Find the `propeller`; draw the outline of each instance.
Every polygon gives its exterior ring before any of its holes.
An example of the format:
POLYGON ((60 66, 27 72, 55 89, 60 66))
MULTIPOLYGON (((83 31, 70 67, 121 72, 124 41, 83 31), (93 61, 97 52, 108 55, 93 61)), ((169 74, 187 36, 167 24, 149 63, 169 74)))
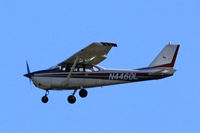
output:
POLYGON ((27 71, 29 75, 30 73, 30 69, 29 68, 28 61, 26 61, 27 71))
POLYGON ((30 70, 28 63, 28 61, 26 61, 27 72, 29 72, 23 76, 25 76, 25 77, 29 78, 29 81, 31 85, 31 77, 32 73, 31 75, 30 70))

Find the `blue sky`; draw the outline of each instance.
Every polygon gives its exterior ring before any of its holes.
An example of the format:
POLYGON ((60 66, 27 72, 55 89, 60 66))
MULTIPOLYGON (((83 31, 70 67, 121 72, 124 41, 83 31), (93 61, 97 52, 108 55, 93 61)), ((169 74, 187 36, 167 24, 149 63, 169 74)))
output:
POLYGON ((200 90, 198 70, 200 66, 199 59, 200 39, 199 41, 200 29, 200 2, 197 0, 165 0, 167 1, 153 0, 150 1, 144 0, 137 1, 133 0, 93 0, 75 1, 61 0, 57 1, 49 0, 36 0, 32 1, 20 0, 0 0, 0 38, 1 84, 0 103, 1 107, 0 114, 0 133, 28 133, 45 132, 52 133, 56 132, 63 133, 69 132, 80 133, 107 133, 111 132, 120 133, 122 132, 127 133, 170 133, 187 133, 191 132, 196 133, 200 132, 200 90), (28 59, 31 71, 45 69, 62 61, 94 41, 109 41, 118 43, 118 47, 112 49, 105 61, 99 65, 110 68, 122 68, 129 69, 148 66, 153 59, 165 45, 170 41, 173 43, 180 43, 181 45, 176 64, 177 73, 172 77, 161 80, 143 82, 97 88, 88 89, 89 94, 86 99, 81 99, 76 93, 77 101, 73 106, 67 102, 67 98, 73 91, 51 91, 49 97, 49 104, 43 104, 40 100, 45 92, 29 84, 28 80, 22 75, 26 73, 25 61, 28 59))

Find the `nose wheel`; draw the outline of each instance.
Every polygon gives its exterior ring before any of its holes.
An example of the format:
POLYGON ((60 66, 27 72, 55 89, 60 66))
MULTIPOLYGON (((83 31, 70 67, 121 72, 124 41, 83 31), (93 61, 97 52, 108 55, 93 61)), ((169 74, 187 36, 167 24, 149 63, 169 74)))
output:
POLYGON ((43 103, 47 103, 48 101, 48 97, 46 96, 50 93, 49 92, 47 89, 46 92, 44 96, 43 96, 41 100, 43 103))

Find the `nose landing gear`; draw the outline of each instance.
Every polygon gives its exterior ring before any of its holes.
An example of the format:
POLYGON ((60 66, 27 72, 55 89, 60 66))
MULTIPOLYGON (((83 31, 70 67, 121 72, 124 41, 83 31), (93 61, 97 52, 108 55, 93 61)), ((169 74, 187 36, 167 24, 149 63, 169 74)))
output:
POLYGON ((50 93, 48 92, 50 91, 46 90, 45 96, 43 96, 41 100, 43 103, 47 103, 48 101, 48 97, 46 96, 50 93))

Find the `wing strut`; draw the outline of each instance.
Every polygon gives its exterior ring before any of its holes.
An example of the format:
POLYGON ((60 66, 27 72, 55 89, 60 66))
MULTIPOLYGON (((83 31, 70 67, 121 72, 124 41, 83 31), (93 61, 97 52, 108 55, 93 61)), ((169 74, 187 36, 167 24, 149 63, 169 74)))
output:
POLYGON ((67 77, 66 86, 68 83, 72 73, 74 70, 79 58, 77 57, 79 56, 77 56, 71 69, 67 77))

